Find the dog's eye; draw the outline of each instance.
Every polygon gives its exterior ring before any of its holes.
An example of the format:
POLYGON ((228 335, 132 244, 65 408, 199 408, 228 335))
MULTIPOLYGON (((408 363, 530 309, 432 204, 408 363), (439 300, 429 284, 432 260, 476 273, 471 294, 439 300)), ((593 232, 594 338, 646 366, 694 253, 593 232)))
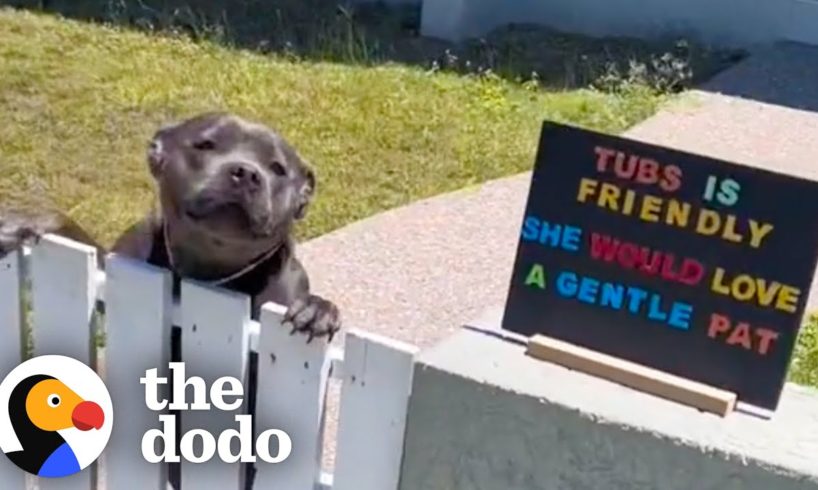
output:
POLYGON ((283 165, 279 162, 277 161, 273 161, 270 165, 271 170, 278 176, 282 176, 286 174, 286 170, 283 165))
POLYGON ((196 149, 202 151, 209 151, 214 150, 216 146, 214 141, 210 139, 201 139, 194 142, 192 146, 196 149))

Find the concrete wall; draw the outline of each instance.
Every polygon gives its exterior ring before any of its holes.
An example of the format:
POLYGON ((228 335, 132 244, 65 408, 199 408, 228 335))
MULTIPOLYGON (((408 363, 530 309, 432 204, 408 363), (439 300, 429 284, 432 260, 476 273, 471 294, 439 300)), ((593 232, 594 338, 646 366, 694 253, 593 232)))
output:
MULTIPOLYGON (((778 412, 771 421, 739 413, 724 419, 524 356, 524 347, 485 334, 465 330, 419 356, 410 406, 400 490, 818 490, 818 391, 788 385, 778 412)), ((494 327, 499 314, 481 323, 482 327, 494 327)))
POLYGON ((818 1, 813 0, 538 0, 423 0, 422 33, 429 36, 455 40, 483 35, 492 29, 510 23, 537 23, 565 31, 596 36, 620 36, 650 37, 678 34, 721 45, 746 47, 753 44, 782 40, 792 40, 818 44, 818 1))

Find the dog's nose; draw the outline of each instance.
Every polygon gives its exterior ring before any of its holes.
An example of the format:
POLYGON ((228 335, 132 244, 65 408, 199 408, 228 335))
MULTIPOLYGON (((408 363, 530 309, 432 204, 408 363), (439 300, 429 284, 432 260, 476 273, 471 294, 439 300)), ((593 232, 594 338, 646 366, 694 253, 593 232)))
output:
POLYGON ((236 163, 230 164, 228 170, 231 181, 235 186, 244 188, 250 190, 256 190, 260 188, 262 181, 262 179, 260 171, 247 163, 236 163))

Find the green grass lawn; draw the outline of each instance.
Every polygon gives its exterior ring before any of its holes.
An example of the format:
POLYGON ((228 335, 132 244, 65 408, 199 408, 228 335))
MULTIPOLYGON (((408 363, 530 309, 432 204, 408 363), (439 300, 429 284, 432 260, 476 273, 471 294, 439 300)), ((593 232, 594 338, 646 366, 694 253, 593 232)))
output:
POLYGON ((796 383, 818 387, 818 315, 813 315, 807 322, 802 331, 799 339, 790 373, 790 380, 796 383))
MULTIPOLYGON (((157 126, 207 110, 228 109, 279 129, 315 167, 319 180, 317 200, 299 234, 304 240, 380 211, 426 197, 531 168, 542 119, 550 119, 616 134, 652 114, 665 97, 636 85, 615 94, 587 90, 547 91, 487 76, 462 76, 394 65, 368 67, 289 60, 176 38, 152 36, 0 8, 0 204, 51 205, 63 209, 106 244, 140 216, 153 199, 152 185, 143 159, 147 141, 157 126)), ((795 381, 818 385, 818 322, 813 322, 802 338, 792 374, 795 381)))
POLYGON ((178 39, 146 35, 26 13, 0 9, 0 152, 3 169, 0 179, 2 202, 49 198, 107 244, 131 222, 139 218, 152 198, 151 182, 143 160, 147 140, 160 124, 207 110, 226 109, 277 127, 316 168, 319 180, 317 201, 300 232, 301 238, 312 237, 373 213, 421 198, 530 168, 533 161, 540 122, 548 118, 617 133, 654 112, 662 97, 638 88, 618 96, 590 91, 546 92, 488 77, 466 77, 392 65, 369 67, 292 61, 178 39))

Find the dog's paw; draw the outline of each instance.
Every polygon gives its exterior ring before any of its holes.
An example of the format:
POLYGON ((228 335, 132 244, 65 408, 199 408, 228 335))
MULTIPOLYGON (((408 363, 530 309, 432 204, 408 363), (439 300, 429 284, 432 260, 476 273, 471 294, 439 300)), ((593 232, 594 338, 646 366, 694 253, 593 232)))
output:
POLYGON ((24 245, 31 245, 36 244, 41 237, 49 228, 49 224, 35 218, 18 214, 10 213, 0 214, 0 258, 4 257, 10 253, 20 249, 24 245))
POLYGON ((335 304, 318 296, 311 295, 306 298, 295 300, 284 316, 283 326, 293 329, 290 334, 301 333, 308 335, 307 343, 311 342, 315 337, 327 337, 329 343, 340 329, 341 325, 339 310, 335 304))

